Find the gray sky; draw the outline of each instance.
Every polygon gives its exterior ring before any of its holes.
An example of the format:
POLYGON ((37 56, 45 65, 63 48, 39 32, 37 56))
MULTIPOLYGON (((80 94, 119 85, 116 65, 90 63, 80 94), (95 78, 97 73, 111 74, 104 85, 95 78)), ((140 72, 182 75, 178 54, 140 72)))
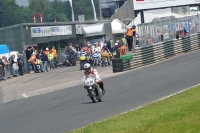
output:
MULTIPOLYGON (((20 6, 24 5, 22 6, 28 6, 29 3, 28 0, 16 0, 17 4, 19 4, 20 6)), ((61 0, 64 1, 69 1, 67 0, 61 0)), ((52 1, 54 0, 49 0, 52 1)))

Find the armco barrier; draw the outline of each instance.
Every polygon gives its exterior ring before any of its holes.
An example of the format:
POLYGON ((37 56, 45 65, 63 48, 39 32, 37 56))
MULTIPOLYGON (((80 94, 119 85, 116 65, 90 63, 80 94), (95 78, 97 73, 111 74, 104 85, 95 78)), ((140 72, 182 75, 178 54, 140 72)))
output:
POLYGON ((200 48, 200 34, 196 34, 189 37, 183 38, 184 39, 173 40, 156 44, 141 48, 136 49, 134 55, 134 59, 130 60, 130 64, 131 68, 132 69, 150 64, 161 61, 176 55, 179 54, 190 51, 192 51, 196 50, 200 48))
POLYGON ((0 80, 3 80, 4 78, 4 71, 3 66, 0 66, 0 80))

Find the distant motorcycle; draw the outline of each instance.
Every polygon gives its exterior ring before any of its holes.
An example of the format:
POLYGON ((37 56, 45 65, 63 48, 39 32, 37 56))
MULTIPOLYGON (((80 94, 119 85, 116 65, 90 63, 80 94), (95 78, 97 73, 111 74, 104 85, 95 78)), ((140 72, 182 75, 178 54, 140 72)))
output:
POLYGON ((36 70, 38 72, 43 72, 43 64, 41 60, 39 59, 38 58, 35 62, 36 70))
POLYGON ((100 66, 101 62, 101 56, 99 52, 94 52, 96 53, 92 54, 92 58, 94 63, 94 66, 98 66, 96 65, 100 66))
POLYGON ((81 52, 80 57, 79 61, 80 59, 80 70, 84 70, 84 65, 87 61, 87 53, 85 52, 81 52))
POLYGON ((106 66, 111 64, 111 57, 110 53, 109 53, 105 51, 105 52, 102 53, 102 66, 106 66))
POLYGON ((96 102, 97 99, 100 103, 101 101, 101 99, 103 95, 102 90, 96 82, 95 77, 94 79, 93 75, 89 75, 85 80, 84 78, 84 85, 86 88, 84 89, 87 89, 88 95, 93 102, 93 103, 97 103, 96 102))

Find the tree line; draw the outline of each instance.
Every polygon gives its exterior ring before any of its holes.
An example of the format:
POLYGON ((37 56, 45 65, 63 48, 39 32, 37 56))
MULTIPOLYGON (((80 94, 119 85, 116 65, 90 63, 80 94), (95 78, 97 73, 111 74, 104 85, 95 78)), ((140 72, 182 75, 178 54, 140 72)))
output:
MULTIPOLYGON (((43 22, 54 22, 55 17, 58 23, 59 22, 66 22, 71 21, 72 15, 71 11, 71 7, 69 1, 53 0, 55 1, 43 0, 29 0, 29 6, 19 6, 16 2, 16 0, 0 0, 0 11, 2 10, 4 12, 0 12, 0 23, 0 27, 3 27, 17 24, 22 23, 32 23, 33 21, 32 17, 32 13, 36 13, 36 17, 37 23, 40 23, 40 13, 44 14, 43 15, 43 22)), ((93 18, 93 9, 91 4, 91 0, 73 0, 73 8, 76 22, 77 20, 78 22, 78 15, 85 15, 85 19, 88 20, 92 20, 93 18)), ((97 17, 99 17, 99 4, 98 0, 94 0, 94 2, 97 14, 97 17)))

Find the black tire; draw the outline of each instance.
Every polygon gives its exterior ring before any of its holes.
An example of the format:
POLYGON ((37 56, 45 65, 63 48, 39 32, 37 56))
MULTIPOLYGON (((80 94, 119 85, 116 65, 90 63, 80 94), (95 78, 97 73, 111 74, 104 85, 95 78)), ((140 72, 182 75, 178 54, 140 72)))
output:
POLYGON ((122 59, 118 58, 114 58, 113 60, 112 58, 112 62, 113 64, 118 63, 122 63, 122 59))
POLYGON ((123 64, 121 63, 116 63, 112 65, 113 67, 114 68, 118 68, 123 66, 123 64))
POLYGON ((93 90, 88 89, 88 94, 93 103, 97 103, 96 102, 92 93, 93 90))
POLYGON ((100 102, 103 100, 99 99, 97 100, 100 102))
POLYGON ((117 68, 113 68, 113 73, 119 72, 123 72, 123 68, 121 67, 117 68))

